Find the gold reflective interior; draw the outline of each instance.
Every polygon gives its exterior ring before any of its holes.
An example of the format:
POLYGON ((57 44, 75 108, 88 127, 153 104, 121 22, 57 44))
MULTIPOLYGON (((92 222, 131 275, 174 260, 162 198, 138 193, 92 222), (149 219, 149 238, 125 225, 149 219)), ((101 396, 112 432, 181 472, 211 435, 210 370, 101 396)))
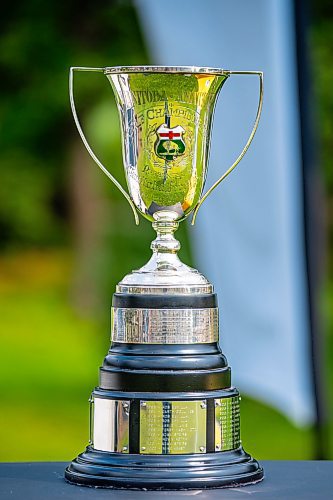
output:
POLYGON ((131 198, 141 213, 151 221, 155 212, 172 211, 178 219, 183 218, 193 210, 198 202, 205 182, 207 166, 212 117, 217 95, 228 76, 224 75, 191 73, 187 74, 149 73, 123 73, 121 74, 107 74, 115 93, 120 117, 123 141, 123 156, 127 182, 131 198))

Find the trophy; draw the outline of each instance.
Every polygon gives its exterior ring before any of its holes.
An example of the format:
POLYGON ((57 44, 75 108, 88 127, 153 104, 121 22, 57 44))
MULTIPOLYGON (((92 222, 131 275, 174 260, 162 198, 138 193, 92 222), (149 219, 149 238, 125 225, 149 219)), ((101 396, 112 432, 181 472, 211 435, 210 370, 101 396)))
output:
POLYGON ((66 480, 75 484, 99 487, 158 490, 219 488, 259 482, 263 477, 263 468, 243 449, 240 438, 240 395, 231 382, 231 370, 219 346, 218 303, 212 284, 198 271, 182 263, 177 255, 180 245, 174 235, 180 222, 192 214, 192 225, 204 200, 237 165, 245 154, 256 132, 262 109, 263 87, 263 73, 256 71, 229 71, 215 68, 195 67, 130 66, 99 68, 76 67, 70 68, 70 103, 77 129, 91 157, 123 194, 131 206, 137 225, 140 215, 151 221, 157 236, 151 245, 152 255, 147 264, 125 276, 117 286, 112 301, 111 324, 111 346, 100 369, 99 386, 93 390, 90 400, 90 439, 86 450, 71 462, 65 472, 66 480), (257 113, 251 133, 243 150, 231 167, 203 194, 207 171, 212 119, 218 93, 231 75, 255 75, 259 77, 259 99, 257 113), (96 71, 104 73, 111 85, 115 95, 121 123, 123 157, 128 193, 98 159, 88 143, 78 119, 73 96, 73 71, 96 71))

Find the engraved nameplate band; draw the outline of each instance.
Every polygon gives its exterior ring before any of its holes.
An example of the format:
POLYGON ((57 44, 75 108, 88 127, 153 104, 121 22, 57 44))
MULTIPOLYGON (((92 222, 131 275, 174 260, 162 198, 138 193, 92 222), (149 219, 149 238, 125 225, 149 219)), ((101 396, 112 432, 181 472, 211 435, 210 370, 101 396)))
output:
MULTIPOLYGON (((228 397, 211 400, 204 399, 198 400, 141 400, 137 401, 139 424, 138 451, 141 454, 155 455, 198 454, 210 451, 221 452, 236 449, 240 446, 239 395, 232 397, 228 397), (208 415, 208 404, 214 409, 215 426, 210 421, 208 415), (207 450, 207 437, 215 445, 215 449, 207 450)), ((92 402, 93 413, 92 430, 92 447, 97 450, 113 452, 128 453, 131 446, 130 424, 129 423, 133 409, 130 401, 105 399, 96 396, 92 402)))
POLYGON ((177 344, 210 343, 218 341, 218 308, 184 309, 152 309, 122 308, 112 307, 111 320, 112 342, 137 343, 162 344, 177 344))

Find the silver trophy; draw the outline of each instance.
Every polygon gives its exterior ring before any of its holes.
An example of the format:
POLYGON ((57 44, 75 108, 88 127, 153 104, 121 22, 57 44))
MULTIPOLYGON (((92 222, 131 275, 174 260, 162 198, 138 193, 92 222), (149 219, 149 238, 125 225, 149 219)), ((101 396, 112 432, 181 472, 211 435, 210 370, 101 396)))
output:
POLYGON ((180 244, 174 236, 180 222, 192 214, 193 225, 202 202, 238 164, 246 152, 256 132, 261 114, 263 94, 263 73, 255 71, 229 71, 215 68, 138 66, 97 68, 72 67, 70 71, 70 102, 77 129, 89 153, 97 164, 122 192, 133 210, 135 221, 139 224, 138 212, 151 221, 158 237, 151 244, 152 256, 144 266, 126 275, 118 285, 112 301, 111 328, 111 346, 100 370, 100 380, 91 397, 91 431, 89 446, 66 469, 65 478, 72 483, 116 488, 177 489, 224 487, 256 482, 262 479, 263 471, 257 461, 244 451, 240 438, 239 392, 231 385, 231 371, 218 343, 219 336, 217 299, 211 283, 198 271, 182 263, 177 254, 180 244), (254 75, 259 77, 259 101, 254 125, 245 147, 230 168, 203 194, 207 171, 213 112, 219 92, 231 75, 254 75), (119 183, 94 154, 81 128, 74 103, 73 88, 74 71, 102 71, 110 82, 115 95, 121 122, 123 159, 129 194, 119 183))

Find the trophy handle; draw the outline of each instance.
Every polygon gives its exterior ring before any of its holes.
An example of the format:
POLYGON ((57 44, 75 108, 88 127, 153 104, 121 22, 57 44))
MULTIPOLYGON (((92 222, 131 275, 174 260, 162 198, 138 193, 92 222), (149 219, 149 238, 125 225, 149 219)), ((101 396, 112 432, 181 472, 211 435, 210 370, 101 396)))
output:
POLYGON ((191 225, 194 225, 196 220, 198 210, 202 204, 215 188, 232 172, 241 160, 247 151, 252 141, 257 129, 261 114, 263 101, 263 72, 249 71, 228 71, 228 75, 255 75, 259 76, 259 99, 256 117, 251 133, 243 149, 240 154, 235 161, 225 172, 208 190, 202 197, 199 201, 194 210, 191 225))
POLYGON ((135 205, 129 195, 122 186, 115 178, 100 161, 95 154, 91 148, 85 136, 80 124, 76 110, 74 98, 73 86, 74 76, 74 71, 100 72, 104 72, 104 68, 80 67, 71 67, 69 75, 69 88, 70 104, 73 116, 77 129, 84 144, 88 152, 92 158, 98 166, 104 173, 116 186, 121 192, 124 196, 130 205, 132 209, 134 216, 136 225, 139 225, 139 218, 136 209, 135 205))

